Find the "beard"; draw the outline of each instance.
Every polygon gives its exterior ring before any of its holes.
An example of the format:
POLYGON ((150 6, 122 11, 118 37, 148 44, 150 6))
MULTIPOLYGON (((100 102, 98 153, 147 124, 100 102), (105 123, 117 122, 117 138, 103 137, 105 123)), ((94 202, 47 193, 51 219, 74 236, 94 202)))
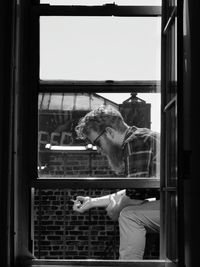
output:
POLYGON ((112 143, 113 142, 108 142, 108 148, 109 148, 107 152, 106 156, 108 160, 109 164, 111 168, 116 174, 120 174, 124 173, 124 166, 123 155, 121 147, 117 145, 112 143))

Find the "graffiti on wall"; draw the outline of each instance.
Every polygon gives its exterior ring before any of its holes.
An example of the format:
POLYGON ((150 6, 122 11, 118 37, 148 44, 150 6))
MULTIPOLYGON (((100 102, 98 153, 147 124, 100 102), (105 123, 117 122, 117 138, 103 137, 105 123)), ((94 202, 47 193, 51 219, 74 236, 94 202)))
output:
POLYGON ((44 110, 39 112, 38 133, 38 146, 39 150, 44 150, 46 145, 46 144, 62 146, 70 146, 83 145, 84 143, 82 140, 78 139, 74 129, 81 117, 82 117, 89 111, 44 111, 44 110))

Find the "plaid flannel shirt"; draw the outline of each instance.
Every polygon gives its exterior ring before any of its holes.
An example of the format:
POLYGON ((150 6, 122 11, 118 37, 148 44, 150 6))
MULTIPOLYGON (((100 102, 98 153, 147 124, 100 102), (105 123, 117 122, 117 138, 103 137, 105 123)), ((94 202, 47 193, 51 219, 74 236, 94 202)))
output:
MULTIPOLYGON (((138 128, 134 126, 128 129, 122 146, 125 165, 125 172, 127 177, 157 177, 157 170, 159 170, 159 143, 160 139, 159 134, 146 128, 138 128)), ((156 196, 158 198, 158 190, 146 189, 127 189, 126 192, 127 195, 133 198, 143 199, 156 196)))

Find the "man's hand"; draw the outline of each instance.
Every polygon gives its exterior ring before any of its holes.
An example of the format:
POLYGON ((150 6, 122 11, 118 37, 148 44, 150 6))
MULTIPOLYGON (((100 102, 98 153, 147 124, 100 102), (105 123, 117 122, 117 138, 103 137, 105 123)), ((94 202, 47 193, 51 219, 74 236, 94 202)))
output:
POLYGON ((93 207, 92 204, 92 198, 88 197, 78 196, 77 195, 76 200, 71 200, 74 202, 73 209, 74 211, 78 211, 78 212, 82 213, 89 209, 93 207))

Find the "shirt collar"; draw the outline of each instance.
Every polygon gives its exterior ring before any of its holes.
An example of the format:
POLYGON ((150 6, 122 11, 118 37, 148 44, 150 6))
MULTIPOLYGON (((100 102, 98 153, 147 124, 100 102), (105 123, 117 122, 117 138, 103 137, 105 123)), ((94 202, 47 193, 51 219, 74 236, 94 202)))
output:
POLYGON ((137 127, 133 126, 131 127, 129 126, 125 133, 124 139, 122 145, 122 149, 124 149, 125 144, 126 144, 128 139, 129 139, 130 136, 134 136, 134 133, 137 129, 137 127))

